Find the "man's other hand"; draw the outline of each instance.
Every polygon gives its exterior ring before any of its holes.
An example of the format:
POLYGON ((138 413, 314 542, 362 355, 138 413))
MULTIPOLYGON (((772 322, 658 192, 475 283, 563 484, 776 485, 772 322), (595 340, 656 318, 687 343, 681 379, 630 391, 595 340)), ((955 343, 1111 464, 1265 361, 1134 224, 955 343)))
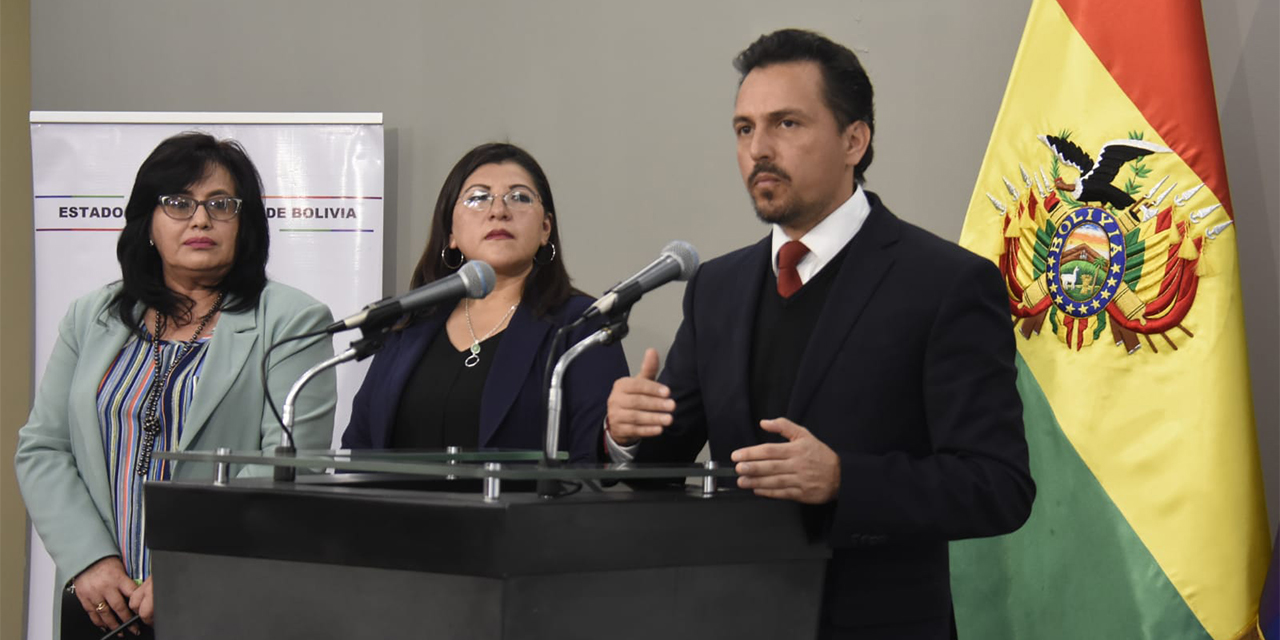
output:
POLYGON ((765 497, 792 500, 808 504, 822 504, 833 500, 837 495, 840 483, 840 459, 834 451, 805 428, 785 418, 760 421, 763 430, 782 435, 788 442, 763 444, 735 450, 730 457, 736 463, 735 470, 739 475, 738 486, 765 497))

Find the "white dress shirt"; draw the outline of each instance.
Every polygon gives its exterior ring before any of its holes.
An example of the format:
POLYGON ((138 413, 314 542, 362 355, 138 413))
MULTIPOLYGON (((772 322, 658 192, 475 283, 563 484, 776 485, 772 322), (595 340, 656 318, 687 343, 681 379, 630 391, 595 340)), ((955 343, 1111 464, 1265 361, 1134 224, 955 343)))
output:
MULTIPOLYGON (((862 227, 870 212, 870 206, 862 187, 858 185, 851 197, 799 239, 810 250, 797 265, 797 271, 802 283, 806 283, 819 272, 849 243, 862 227)), ((620 463, 633 461, 638 443, 627 446, 618 445, 608 432, 608 424, 605 420, 606 448, 612 462, 620 463)), ((778 269, 778 254, 782 246, 791 239, 779 224, 772 224, 772 247, 771 266, 776 276, 778 269)))
MULTIPOLYGON (((797 271, 802 283, 806 283, 833 259, 852 239, 864 224, 870 212, 870 205, 861 187, 859 185, 851 197, 799 239, 810 250, 797 265, 797 271)), ((778 254, 782 246, 791 239, 779 225, 772 224, 772 267, 776 276, 778 269, 778 254)))

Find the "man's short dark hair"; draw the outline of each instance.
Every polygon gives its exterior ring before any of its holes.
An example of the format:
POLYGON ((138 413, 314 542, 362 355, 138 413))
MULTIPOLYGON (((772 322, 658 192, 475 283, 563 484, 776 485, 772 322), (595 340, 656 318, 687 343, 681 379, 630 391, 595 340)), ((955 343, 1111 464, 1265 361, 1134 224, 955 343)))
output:
MULTIPOLYGON (((784 29, 761 36, 734 59, 734 66, 741 74, 739 85, 753 69, 779 63, 812 61, 819 65, 823 76, 825 102, 834 115, 841 132, 856 120, 865 122, 874 138, 873 90, 870 80, 856 55, 849 49, 815 32, 797 29, 784 29)), ((855 180, 863 182, 863 175, 873 158, 873 147, 869 140, 864 156, 854 168, 855 180)))

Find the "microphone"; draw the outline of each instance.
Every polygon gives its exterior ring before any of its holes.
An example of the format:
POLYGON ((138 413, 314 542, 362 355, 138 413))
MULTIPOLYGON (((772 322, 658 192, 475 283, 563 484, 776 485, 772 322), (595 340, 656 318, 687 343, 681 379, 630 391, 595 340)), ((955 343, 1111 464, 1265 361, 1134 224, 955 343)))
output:
POLYGON ((699 257, 693 246, 686 242, 677 240, 669 243, 664 247, 659 257, 634 275, 610 289, 583 314, 583 319, 627 309, 637 301, 646 293, 671 281, 687 281, 696 270, 699 264, 699 257))
POLYGON ((374 328, 393 322, 405 314, 427 307, 464 298, 484 298, 492 291, 496 283, 495 272, 490 265, 482 261, 468 261, 455 273, 412 290, 400 296, 393 297, 370 304, 359 312, 329 325, 325 331, 330 334, 354 328, 374 328))

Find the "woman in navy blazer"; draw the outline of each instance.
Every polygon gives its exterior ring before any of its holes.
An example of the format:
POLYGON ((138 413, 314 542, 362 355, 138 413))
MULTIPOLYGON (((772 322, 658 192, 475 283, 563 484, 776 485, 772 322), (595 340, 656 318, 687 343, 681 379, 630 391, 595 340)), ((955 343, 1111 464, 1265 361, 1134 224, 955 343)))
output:
MULTIPOLYGON (((550 185, 540 166, 526 151, 510 144, 490 143, 472 149, 454 166, 441 189, 435 209, 429 240, 410 283, 415 288, 452 274, 468 259, 482 260, 494 267, 498 283, 485 299, 440 306, 407 319, 405 328, 390 338, 373 361, 353 404, 351 420, 341 441, 349 449, 450 446, 542 450, 545 424, 543 373, 557 330, 579 318, 593 300, 573 287, 567 274, 550 185)), ((595 462, 600 450, 606 401, 614 380, 629 374, 620 345, 588 350, 566 373, 561 443, 574 462, 595 462)), ((593 332, 599 324, 589 323, 570 331, 565 344, 571 345, 593 332)))

